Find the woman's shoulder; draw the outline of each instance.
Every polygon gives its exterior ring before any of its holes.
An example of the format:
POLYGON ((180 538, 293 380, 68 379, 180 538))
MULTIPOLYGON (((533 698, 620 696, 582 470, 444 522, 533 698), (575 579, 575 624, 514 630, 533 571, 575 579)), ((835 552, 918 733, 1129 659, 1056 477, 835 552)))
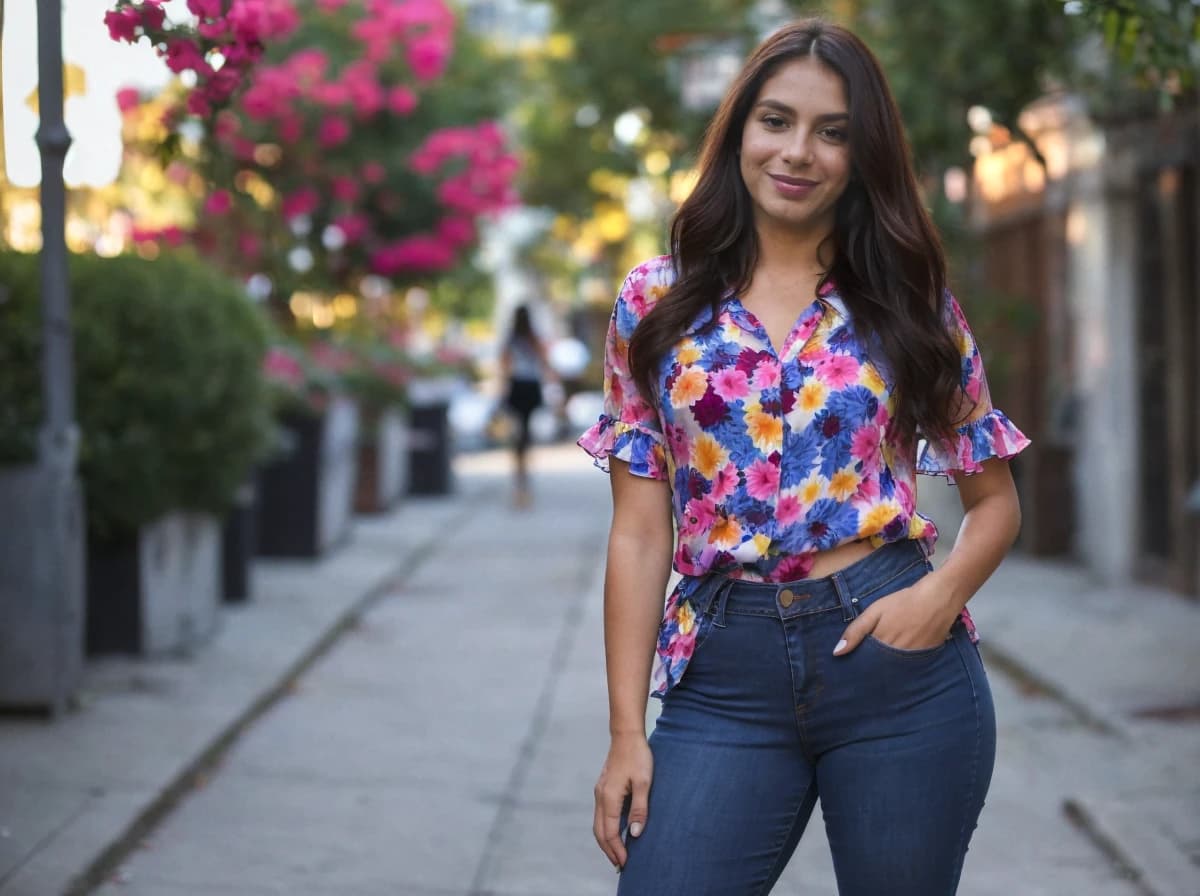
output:
POLYGON ((622 306, 639 319, 645 316, 649 311, 667 292, 675 281, 676 275, 672 257, 668 255, 661 255, 648 260, 634 267, 626 277, 618 297, 618 307, 622 306))

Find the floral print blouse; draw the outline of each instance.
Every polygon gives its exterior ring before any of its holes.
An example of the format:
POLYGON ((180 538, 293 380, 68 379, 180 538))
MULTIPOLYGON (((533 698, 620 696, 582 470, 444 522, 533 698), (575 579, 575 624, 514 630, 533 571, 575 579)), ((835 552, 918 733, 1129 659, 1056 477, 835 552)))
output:
MULTIPOLYGON (((991 402, 980 355, 958 302, 949 296, 947 323, 962 355, 962 385, 976 408, 953 442, 904 452, 886 439, 895 401, 885 373, 870 359, 834 286, 828 284, 800 316, 778 354, 759 320, 731 293, 722 301, 717 322, 710 328, 712 311, 706 308, 663 360, 658 371, 658 408, 642 398, 628 371, 628 342, 637 324, 674 281, 670 255, 642 263, 629 274, 616 300, 605 351, 605 400, 601 417, 578 441, 603 470, 610 456, 625 461, 634 475, 669 481, 677 533, 673 567, 683 576, 668 598, 658 640, 652 694, 662 697, 680 679, 700 635, 701 592, 708 574, 758 581, 785 582, 806 578, 818 552, 861 539, 876 545, 913 538, 930 554, 937 536, 933 522, 916 512, 916 473, 939 474, 953 481, 954 474, 979 472, 985 458, 1010 458, 1030 442, 991 402)), ((962 619, 974 637, 974 627, 965 608, 962 619)))

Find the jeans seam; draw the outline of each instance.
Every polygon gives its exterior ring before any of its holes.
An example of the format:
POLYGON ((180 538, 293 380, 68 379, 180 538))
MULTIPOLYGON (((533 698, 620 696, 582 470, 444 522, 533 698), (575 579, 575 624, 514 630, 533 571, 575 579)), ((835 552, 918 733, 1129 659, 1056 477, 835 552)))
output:
MULTIPOLYGON (((775 848, 776 858, 769 871, 762 888, 758 890, 756 896, 766 896, 770 891, 772 878, 777 877, 776 872, 781 872, 780 861, 784 845, 791 832, 794 828, 806 801, 808 793, 806 789, 802 798, 797 802, 792 821, 775 848)), ((809 782, 809 788, 814 787, 814 782, 809 782)))
POLYGON ((917 559, 892 575, 882 582, 877 583, 869 590, 857 596, 859 601, 866 599, 888 586, 899 577, 910 571, 914 567, 925 563, 924 559, 917 559))
MULTIPOLYGON (((976 724, 976 737, 972 757, 969 784, 967 791, 968 799, 974 799, 974 791, 977 784, 982 742, 982 718, 980 709, 978 692, 968 663, 963 655, 963 649, 959 639, 955 636, 954 643, 967 680, 970 685, 976 724)), ((964 864, 969 836, 968 823, 971 812, 969 803, 960 830, 956 852, 957 856, 954 880, 960 879, 964 864)))

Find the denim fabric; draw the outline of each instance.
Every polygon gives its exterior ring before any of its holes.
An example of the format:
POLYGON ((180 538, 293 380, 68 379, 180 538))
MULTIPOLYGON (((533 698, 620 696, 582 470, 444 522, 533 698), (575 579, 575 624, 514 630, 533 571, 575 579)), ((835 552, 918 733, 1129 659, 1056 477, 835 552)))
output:
POLYGON ((705 582, 701 633, 694 656, 680 683, 668 693, 650 742, 655 762, 646 828, 639 838, 626 837, 629 857, 620 879, 619 896, 755 896, 769 892, 794 850, 819 797, 841 896, 952 896, 990 782, 995 752, 995 718, 988 684, 977 649, 959 620, 942 645, 919 651, 903 651, 870 637, 847 656, 831 655, 848 622, 878 598, 915 583, 930 570, 924 554, 913 541, 887 545, 830 577, 790 583, 705 582), (796 595, 786 608, 780 600, 786 589, 796 595))

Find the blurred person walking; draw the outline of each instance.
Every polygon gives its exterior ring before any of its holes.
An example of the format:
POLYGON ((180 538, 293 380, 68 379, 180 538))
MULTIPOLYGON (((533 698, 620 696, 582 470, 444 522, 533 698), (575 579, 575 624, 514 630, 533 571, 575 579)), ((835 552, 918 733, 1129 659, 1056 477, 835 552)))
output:
POLYGON ((501 352, 501 372, 505 387, 504 403, 514 416, 516 431, 513 442, 514 460, 514 483, 513 502, 515 507, 522 509, 529 507, 532 501, 528 463, 531 434, 530 426, 532 414, 545 403, 543 384, 554 380, 554 374, 548 362, 547 350, 534 329, 528 306, 523 304, 515 309, 509 330, 501 352))
POLYGON ((698 184, 672 221, 671 253, 634 268, 617 296, 606 347, 604 411, 579 443, 610 474, 613 504, 605 584, 605 633, 611 742, 595 791, 594 836, 621 875, 622 896, 767 894, 791 857, 819 797, 841 896, 948 896, 956 892, 967 847, 988 791, 995 753, 995 713, 966 603, 997 567, 1018 533, 1020 510, 1008 463, 1029 441, 991 402, 980 354, 961 308, 947 287, 944 251, 920 196, 896 104, 875 56, 852 32, 817 19, 782 28, 756 48, 715 114, 701 151, 698 184), (966 516, 951 552, 936 572, 929 561, 938 532, 915 508, 918 472, 956 481, 966 516), (651 737, 645 731, 647 684, 664 703, 651 737), (672 565, 682 578, 662 605, 672 565))

